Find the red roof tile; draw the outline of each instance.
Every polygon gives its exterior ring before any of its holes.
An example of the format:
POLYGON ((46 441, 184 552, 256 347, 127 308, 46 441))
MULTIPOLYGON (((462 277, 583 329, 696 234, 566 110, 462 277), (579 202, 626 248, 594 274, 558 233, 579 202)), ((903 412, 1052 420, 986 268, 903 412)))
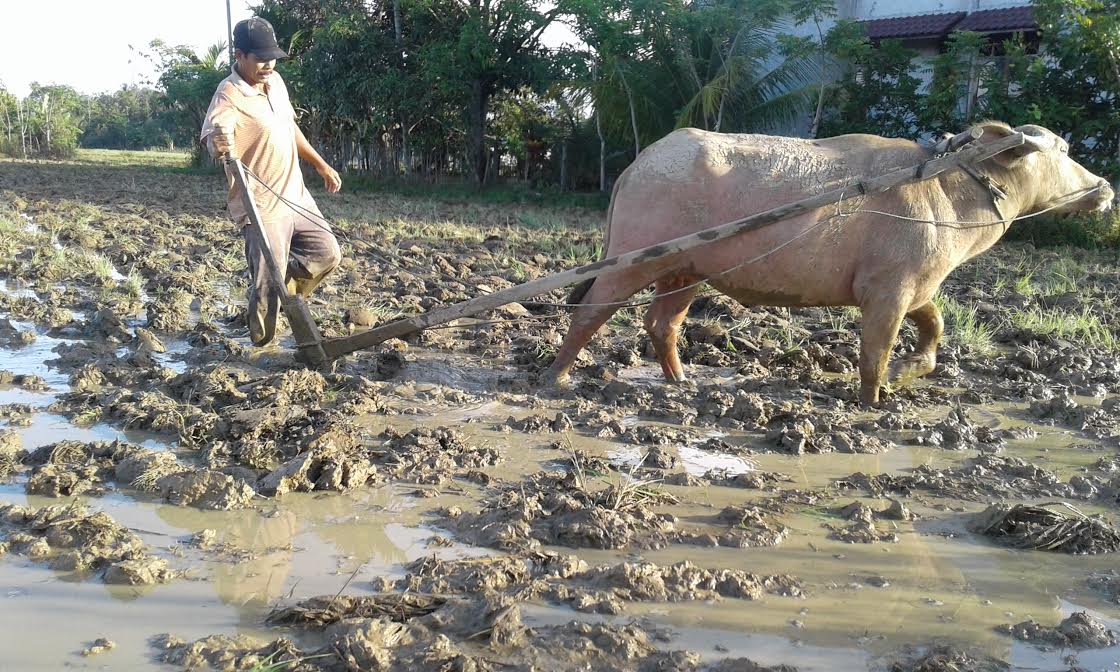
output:
POLYGON ((860 22, 865 27, 867 36, 872 39, 935 37, 941 37, 948 33, 951 28, 967 15, 964 11, 950 13, 930 14, 870 20, 860 22))
POLYGON ((954 28, 959 31, 988 32, 1008 32, 1036 30, 1037 26, 1031 6, 1006 8, 977 11, 970 14, 954 28))

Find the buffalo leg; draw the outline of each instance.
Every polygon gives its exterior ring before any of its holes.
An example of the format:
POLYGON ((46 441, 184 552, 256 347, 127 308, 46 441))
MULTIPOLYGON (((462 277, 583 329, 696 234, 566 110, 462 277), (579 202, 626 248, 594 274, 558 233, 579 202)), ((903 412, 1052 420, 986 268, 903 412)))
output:
POLYGON ((937 349, 944 330, 944 324, 942 316, 936 305, 931 301, 908 313, 907 317, 915 324, 918 330, 918 343, 915 353, 905 359, 891 366, 891 379, 918 377, 926 375, 935 369, 937 349))
POLYGON ((673 382, 685 381, 685 375, 677 350, 677 342, 680 328, 698 288, 689 286, 696 282, 696 278, 685 276, 678 276, 659 280, 656 284, 657 295, 645 313, 644 326, 651 339, 665 378, 673 382))
POLYGON ((906 310, 902 302, 892 297, 862 306, 861 349, 859 359, 860 378, 861 382, 860 403, 866 406, 878 404, 880 387, 886 380, 887 366, 892 348, 897 338, 906 310))
POLYGON ((621 303, 648 284, 648 278, 613 274, 597 277, 582 301, 582 305, 576 308, 570 327, 551 366, 541 377, 541 383, 545 385, 556 384, 565 381, 580 352, 595 334, 621 307, 617 305, 597 305, 621 303))

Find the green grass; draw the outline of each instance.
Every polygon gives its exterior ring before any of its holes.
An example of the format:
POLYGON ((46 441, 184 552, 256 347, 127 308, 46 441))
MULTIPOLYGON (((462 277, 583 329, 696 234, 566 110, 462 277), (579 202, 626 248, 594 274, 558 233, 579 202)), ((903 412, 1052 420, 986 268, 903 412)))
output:
POLYGON ((276 658, 282 652, 276 651, 265 658, 256 662, 252 668, 249 668, 248 672, 283 672, 291 669, 301 664, 305 661, 321 658, 330 657, 332 654, 321 654, 296 658, 284 661, 277 661, 276 658))
POLYGON ((1031 296, 1034 292, 1034 287, 1032 283, 1033 275, 1032 273, 1027 273, 1014 281, 1013 286, 1015 291, 1019 294, 1025 296, 1031 296))
POLYGON ((23 223, 17 214, 0 213, 0 235, 6 236, 19 234, 23 232, 23 223))
POLYGON ((945 323, 945 340, 952 344, 967 348, 980 355, 989 355, 995 352, 994 336, 994 330, 992 326, 978 319, 976 307, 963 304, 950 297, 939 295, 934 298, 934 302, 941 312, 945 323))
POLYGON ((411 197, 424 197, 447 202, 472 202, 488 204, 517 204, 567 208, 582 208, 605 210, 609 202, 609 195, 598 192, 561 192, 553 186, 536 189, 523 185, 497 185, 480 188, 470 181, 452 179, 436 184, 420 181, 379 179, 347 174, 344 179, 344 190, 359 193, 390 193, 411 197))
POLYGON ((78 265, 87 270, 91 274, 103 285, 109 285, 114 282, 113 277, 114 267, 111 260, 99 253, 88 251, 77 252, 79 261, 78 265))
POLYGON ((1104 324, 1092 309, 1085 309, 1079 313, 1033 308, 1012 313, 1011 320, 1013 326, 1039 334, 1078 342, 1079 344, 1102 348, 1112 351, 1120 351, 1120 337, 1104 324))
POLYGON ((152 150, 143 151, 100 149, 83 149, 79 148, 73 160, 74 162, 111 166, 139 166, 157 168, 190 168, 191 156, 190 151, 174 151, 152 150))
POLYGON ((362 306, 362 307, 370 312, 373 316, 375 324, 381 324, 403 317, 403 313, 397 308, 381 303, 368 303, 362 306))
POLYGON ((138 300, 142 297, 144 278, 135 270, 131 270, 124 282, 124 291, 126 296, 131 299, 138 300))
POLYGON ((1017 223, 1008 232, 1007 239, 1030 242, 1038 247, 1052 247, 1071 246, 1092 249, 1120 249, 1120 209, 1109 213, 1086 213, 1064 216, 1044 216, 1017 223))
POLYGON ((1040 284, 1045 290, 1047 294, 1057 294, 1075 292, 1082 288, 1082 284, 1088 276, 1088 271, 1080 262, 1069 256, 1063 256, 1045 269, 1044 276, 1040 284))

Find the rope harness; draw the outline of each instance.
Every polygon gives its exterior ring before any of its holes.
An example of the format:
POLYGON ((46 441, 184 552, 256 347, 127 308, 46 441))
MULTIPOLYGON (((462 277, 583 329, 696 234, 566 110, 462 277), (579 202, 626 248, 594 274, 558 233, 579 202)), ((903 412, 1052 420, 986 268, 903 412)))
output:
MULTIPOLYGON (((954 220, 938 220, 910 217, 857 206, 849 211, 843 211, 842 203, 853 198, 863 199, 861 194, 841 198, 836 204, 834 213, 822 219, 774 248, 718 273, 688 285, 656 294, 650 298, 637 301, 624 301, 601 303, 577 303, 524 301, 525 305, 559 308, 598 307, 619 309, 646 306, 661 298, 692 290, 744 267, 762 261, 827 224, 861 214, 873 214, 905 222, 959 230, 968 230, 999 225, 1009 228, 1010 224, 1042 215, 1103 189, 1102 185, 1062 195, 1054 205, 1030 214, 1007 218, 1000 209, 1000 203, 1008 198, 1006 187, 980 171, 972 164, 962 163, 958 166, 988 192, 998 220, 993 222, 954 220)), ((320 228, 346 240, 350 239, 318 221, 318 215, 280 195, 260 177, 246 167, 245 172, 296 213, 320 228)), ((519 317, 515 319, 475 322, 470 324, 431 326, 427 330, 473 328, 483 326, 527 322, 554 319, 552 315, 519 317)), ((712 292, 704 292, 701 297, 712 292)))

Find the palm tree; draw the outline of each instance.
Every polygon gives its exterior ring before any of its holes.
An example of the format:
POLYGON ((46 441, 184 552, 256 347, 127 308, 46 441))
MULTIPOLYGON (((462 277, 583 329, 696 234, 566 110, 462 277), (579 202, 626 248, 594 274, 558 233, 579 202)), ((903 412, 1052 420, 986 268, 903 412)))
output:
POLYGON ((721 33, 719 24, 688 37, 693 48, 679 58, 695 86, 695 91, 682 105, 676 119, 676 127, 692 126, 714 131, 739 132, 781 129, 805 112, 811 98, 812 61, 799 54, 776 56, 776 48, 783 24, 775 20, 736 12, 731 34, 721 33))

